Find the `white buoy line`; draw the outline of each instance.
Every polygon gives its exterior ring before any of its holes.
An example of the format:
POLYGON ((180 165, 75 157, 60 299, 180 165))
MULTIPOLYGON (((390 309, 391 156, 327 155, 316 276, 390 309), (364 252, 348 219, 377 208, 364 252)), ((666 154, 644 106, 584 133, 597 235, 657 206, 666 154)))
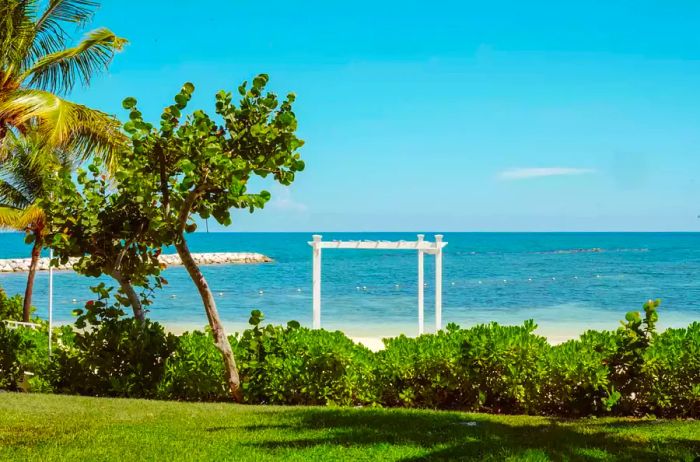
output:
MULTIPOLYGON (((475 284, 480 285, 488 284, 490 282, 496 282, 504 284, 513 284, 521 281, 526 282, 549 281, 553 281, 554 282, 567 279, 559 278, 554 276, 548 277, 544 277, 538 278, 528 278, 524 280, 512 279, 484 280, 477 280, 475 284)), ((368 292, 373 290, 372 288, 365 285, 358 285, 354 288, 359 292, 368 292)), ((404 288, 411 289, 411 285, 408 286, 396 283, 392 283, 391 285, 395 289, 402 289, 404 288)), ((82 303, 77 298, 71 298, 70 303, 75 304, 82 303)), ((265 289, 258 289, 256 293, 260 296, 265 294, 265 289)), ((222 291, 215 292, 218 297, 223 297, 227 294, 222 291)), ((596 274, 590 277, 598 280, 604 276, 596 274)), ((450 287, 457 287, 457 281, 450 281, 450 287)), ((169 299, 177 299, 177 294, 170 294, 169 299)), ((582 277, 576 276, 572 276, 569 280, 578 280, 582 277)), ((297 288, 293 290, 298 293, 302 293, 302 288, 297 288)), ((464 282, 473 283, 473 280, 469 279, 464 282)), ((429 287, 429 283, 424 283, 424 287, 429 287)))
MULTIPOLYGON (((504 284, 514 284, 520 282, 535 282, 542 281, 547 282, 549 281, 554 282, 570 280, 578 280, 582 278, 578 276, 573 276, 566 278, 551 276, 541 276, 543 277, 535 278, 529 277, 526 279, 506 279, 508 278, 501 279, 477 280, 475 284, 482 285, 494 282, 504 284)), ((395 289, 404 288, 412 290, 413 286, 409 285, 407 286, 394 283, 392 284, 395 289)), ((355 289, 362 292, 373 289, 363 285, 357 285, 355 289)), ((458 281, 451 281, 449 285, 452 287, 458 287, 458 281)), ((599 279, 603 277, 599 274, 594 275, 590 278, 599 279)), ((469 279, 464 281, 469 284, 475 282, 473 280, 469 279)), ((428 287, 429 283, 424 283, 424 287, 428 287)), ((461 285, 459 286, 463 287, 465 286, 461 285)))

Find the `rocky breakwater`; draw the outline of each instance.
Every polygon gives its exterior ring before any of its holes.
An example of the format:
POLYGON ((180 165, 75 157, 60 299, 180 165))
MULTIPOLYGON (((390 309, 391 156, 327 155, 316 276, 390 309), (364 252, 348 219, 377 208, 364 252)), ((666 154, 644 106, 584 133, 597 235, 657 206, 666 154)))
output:
MULTIPOLYGON (((251 264, 272 262, 272 259, 260 253, 240 252, 220 252, 216 253, 199 253, 191 254, 198 265, 241 264, 251 264)), ((0 273, 15 272, 28 272, 30 264, 30 259, 15 258, 13 259, 0 259, 0 273)), ((177 254, 164 254, 159 257, 160 262, 168 266, 178 266, 182 264, 180 258, 177 254)), ((43 271, 49 268, 49 258, 40 258, 38 266, 38 270, 43 271)), ((64 270, 71 270, 73 263, 78 260, 72 257, 66 265, 60 265, 55 269, 64 270)))

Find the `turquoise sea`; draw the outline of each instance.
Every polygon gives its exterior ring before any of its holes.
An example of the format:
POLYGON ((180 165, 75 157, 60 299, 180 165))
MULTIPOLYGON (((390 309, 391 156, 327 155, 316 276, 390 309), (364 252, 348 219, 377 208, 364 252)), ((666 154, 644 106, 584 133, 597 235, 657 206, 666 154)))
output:
MULTIPOLYGON (((648 298, 662 298, 661 321, 662 326, 681 326, 700 319, 700 233, 443 233, 448 244, 444 252, 443 321, 467 325, 486 322, 517 323, 532 317, 540 326, 540 332, 554 338, 565 338, 589 328, 615 328, 628 310, 637 309, 648 298)), ((262 309, 268 321, 281 323, 293 318, 308 326, 311 322, 311 233, 196 233, 189 237, 193 252, 253 251, 273 257, 272 264, 209 266, 203 269, 216 296, 220 313, 230 330, 241 329, 251 309, 262 309)), ((416 332, 417 257, 415 251, 323 250, 323 326, 357 336, 382 336, 416 332)), ((183 268, 175 267, 164 272, 170 284, 158 295, 149 315, 174 330, 205 326, 206 320, 198 295, 183 268)), ((89 286, 97 280, 59 271, 55 275, 55 318, 60 322, 72 322, 71 311, 90 298, 89 286)), ((415 240, 416 233, 324 233, 323 240, 415 240)), ((4 233, 0 235, 0 258, 27 257, 30 251, 19 234, 4 233)), ((433 329, 433 257, 426 255, 426 331, 433 329)), ((39 316, 47 316, 48 274, 42 271, 37 278, 35 298, 39 316)), ((22 273, 0 274, 0 285, 9 293, 23 293, 26 275, 22 273)), ((426 239, 433 240, 433 234, 426 233, 426 239)))

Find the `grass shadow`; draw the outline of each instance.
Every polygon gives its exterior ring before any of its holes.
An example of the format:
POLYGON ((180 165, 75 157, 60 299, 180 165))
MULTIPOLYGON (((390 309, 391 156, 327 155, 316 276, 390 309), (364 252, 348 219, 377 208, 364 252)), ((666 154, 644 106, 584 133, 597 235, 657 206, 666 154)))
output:
MULTIPOLYGON (((627 425, 589 420, 578 421, 546 418, 532 420, 515 416, 492 418, 476 415, 443 412, 435 413, 419 413, 410 411, 358 410, 308 408, 290 413, 292 425, 281 425, 289 428, 290 438, 250 443, 254 446, 270 450, 294 448, 308 448, 324 445, 339 445, 347 447, 366 447, 384 445, 402 445, 422 448, 423 455, 403 460, 502 460, 506 459, 594 461, 601 460, 694 460, 700 453, 700 444, 697 439, 687 438, 681 435, 655 435, 652 426, 645 421, 631 422, 627 425)), ((257 431, 260 426, 248 426, 244 430, 257 431)))

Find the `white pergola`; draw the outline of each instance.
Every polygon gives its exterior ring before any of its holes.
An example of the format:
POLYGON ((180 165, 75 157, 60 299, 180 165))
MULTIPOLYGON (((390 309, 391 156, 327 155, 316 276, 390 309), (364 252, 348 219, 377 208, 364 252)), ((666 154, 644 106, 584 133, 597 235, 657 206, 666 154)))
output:
POLYGON ((312 279, 313 297, 313 329, 321 329, 321 261, 322 249, 353 249, 376 250, 416 250, 418 257, 418 335, 424 334, 424 253, 435 255, 435 328, 438 332, 442 327, 442 257, 443 249, 448 243, 442 241, 443 235, 435 235, 435 242, 424 241, 424 234, 417 234, 417 241, 322 241, 322 235, 312 235, 313 240, 307 243, 313 248, 313 275, 312 279))

